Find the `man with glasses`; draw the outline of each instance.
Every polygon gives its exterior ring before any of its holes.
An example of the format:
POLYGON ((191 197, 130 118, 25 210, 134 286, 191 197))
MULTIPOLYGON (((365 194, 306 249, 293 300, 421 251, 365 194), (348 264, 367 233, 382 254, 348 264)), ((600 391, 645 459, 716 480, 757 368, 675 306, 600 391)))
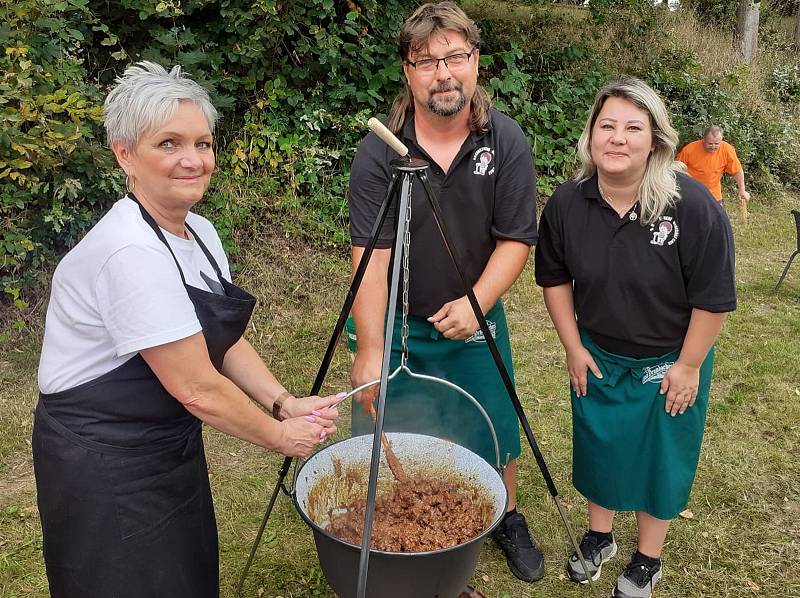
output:
MULTIPOLYGON (((479 33, 475 24, 452 2, 422 5, 403 25, 397 38, 406 83, 389 112, 388 127, 408 146, 411 156, 429 161, 428 175, 465 272, 486 317, 506 367, 513 376, 508 330, 501 298, 521 273, 537 236, 534 164, 530 146, 517 122, 493 109, 488 94, 477 82, 479 63, 479 33)), ((421 185, 412 185, 409 309, 409 367, 414 371, 450 380, 477 398, 488 413, 497 433, 509 500, 507 515, 493 535, 505 554, 511 571, 520 579, 533 582, 544 575, 543 555, 531 538, 525 519, 516 509, 516 460, 521 450, 517 417, 460 281, 447 252, 421 185)), ((496 454, 486 422, 466 398, 447 388, 399 376, 390 382, 384 427, 388 430, 423 433, 453 440, 495 464, 496 454)), ((395 212, 391 209, 354 304, 356 351, 351 375, 354 386, 380 377, 388 289, 388 269, 395 227, 395 212)), ((390 161, 398 156, 372 133, 360 145, 352 166, 349 194, 353 271, 357 268, 391 179, 390 161)), ((374 424, 361 409, 353 409, 353 434, 371 433, 374 424)), ((401 306, 398 301, 392 360, 392 369, 399 363, 401 306)), ((374 388, 362 397, 362 401, 374 400, 378 391, 374 388)))

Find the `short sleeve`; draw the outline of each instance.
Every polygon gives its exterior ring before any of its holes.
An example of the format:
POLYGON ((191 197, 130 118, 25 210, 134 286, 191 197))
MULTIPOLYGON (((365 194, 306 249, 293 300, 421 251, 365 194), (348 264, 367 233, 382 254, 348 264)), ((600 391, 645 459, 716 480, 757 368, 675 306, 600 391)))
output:
MULTIPOLYGON (((380 208, 386 197, 391 178, 389 167, 386 160, 386 147, 378 137, 371 133, 364 138, 358 149, 352 164, 349 182, 348 200, 350 219, 350 231, 351 241, 354 246, 365 246, 372 235, 372 229, 379 214, 380 208)), ((390 209, 376 243, 377 248, 390 248, 394 237, 394 213, 390 209)))
POLYGON ((675 159, 675 160, 683 163, 687 165, 688 165, 688 145, 683 147, 677 155, 675 159))
POLYGON ((537 241, 536 204, 536 181, 534 160, 530 146, 518 124, 513 121, 509 128, 508 139, 500 142, 508 145, 503 163, 497 168, 495 190, 495 200, 491 233, 495 239, 517 240, 532 246, 537 241))
POLYGON ((730 175, 736 175, 742 170, 742 166, 738 158, 736 151, 734 147, 730 145, 727 146, 728 152, 728 158, 726 164, 725 172, 730 175))
POLYGON ((681 263, 688 303, 691 307, 717 313, 736 310, 734 240, 729 220, 723 208, 709 198, 697 198, 704 203, 701 210, 690 210, 694 212, 683 216, 684 225, 680 240, 681 263))
POLYGON ((561 223, 558 211, 558 196, 554 194, 548 201, 543 211, 539 225, 538 240, 535 251, 534 262, 536 284, 542 287, 554 287, 572 281, 573 278, 566 264, 561 223))
POLYGON ((176 264, 167 250, 150 246, 139 246, 131 245, 118 250, 108 259, 99 272, 95 285, 98 309, 104 324, 112 340, 116 354, 120 356, 185 338, 199 332, 202 328, 181 280, 176 264))

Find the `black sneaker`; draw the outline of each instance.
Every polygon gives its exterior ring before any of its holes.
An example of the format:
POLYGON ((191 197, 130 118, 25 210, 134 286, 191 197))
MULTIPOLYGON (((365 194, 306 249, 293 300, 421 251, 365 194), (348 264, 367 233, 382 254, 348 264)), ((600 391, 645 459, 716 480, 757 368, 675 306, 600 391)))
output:
POLYGON ((623 572, 618 578, 612 594, 612 598, 651 598, 653 589, 662 576, 662 569, 660 561, 655 567, 639 559, 634 556, 623 572))
POLYGON ((519 513, 514 513, 502 521, 492 533, 492 538, 505 554, 511 572, 518 578, 524 581, 529 582, 540 580, 544 575, 544 559, 541 551, 532 540, 527 524, 523 515, 519 513))
MULTIPOLYGON (((592 581, 597 581, 601 574, 603 564, 616 555, 617 551, 617 545, 612 534, 611 541, 605 540, 587 532, 583 537, 580 543, 579 548, 582 554, 592 581)), ((567 572, 570 579, 574 582, 584 584, 588 583, 588 579, 579 558, 574 552, 567 563, 567 572)))

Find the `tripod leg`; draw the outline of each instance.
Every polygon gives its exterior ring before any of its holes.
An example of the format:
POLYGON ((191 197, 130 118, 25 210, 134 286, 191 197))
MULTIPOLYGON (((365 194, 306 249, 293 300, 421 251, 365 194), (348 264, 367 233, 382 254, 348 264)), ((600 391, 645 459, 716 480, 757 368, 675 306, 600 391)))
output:
POLYGON ((402 178, 401 193, 399 207, 399 215, 392 262, 391 283, 387 306, 387 315, 385 331, 383 357, 375 426, 370 465, 370 469, 358 573, 357 598, 366 598, 369 558, 369 547, 373 525, 378 473, 383 429, 393 333, 394 308, 397 301, 400 270, 406 226, 405 214, 411 199, 412 174, 404 171, 402 178))
POLYGON ((330 365, 338 341, 352 307, 380 233, 389 212, 389 208, 398 185, 399 180, 396 173, 393 173, 387 194, 381 206, 372 230, 371 235, 350 286, 333 332, 329 342, 310 394, 314 395, 319 392, 330 365))
POLYGON ((800 252, 795 251, 788 260, 786 265, 776 285, 774 292, 779 289, 794 259, 800 252))
MULTIPOLYGON (((380 233, 389 212, 389 208, 396 191, 399 180, 395 171, 393 172, 389 187, 372 229, 370 238, 352 281, 339 316, 311 390, 309 396, 318 395, 330 366, 336 347, 366 270, 380 233)), ((290 456, 284 460, 278 479, 268 504, 258 532, 251 549, 249 557, 240 577, 235 594, 239 596, 250 567, 253 561, 269 518, 274 507, 280 489, 283 485, 293 460, 290 456)))
POLYGON ((578 548, 576 538, 566 517, 558 497, 558 492, 540 449, 534 433, 531 428, 510 376, 503 362, 482 310, 471 286, 467 280, 460 266, 460 258, 446 228, 442 215, 441 209, 430 185, 426 171, 416 173, 424 189, 438 227, 449 255, 462 283, 466 295, 485 338, 488 347, 511 400, 527 440, 533 452, 535 459, 550 493, 554 500, 571 542, 575 548, 594 595, 597 596, 595 588, 582 554, 578 548))

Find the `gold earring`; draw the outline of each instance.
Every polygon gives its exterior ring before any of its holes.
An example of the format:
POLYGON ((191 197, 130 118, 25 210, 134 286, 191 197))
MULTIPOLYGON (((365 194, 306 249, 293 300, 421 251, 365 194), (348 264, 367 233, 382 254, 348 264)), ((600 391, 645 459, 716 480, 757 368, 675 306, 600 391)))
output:
POLYGON ((130 174, 126 174, 125 185, 127 190, 132 192, 134 190, 135 184, 135 180, 130 174))

